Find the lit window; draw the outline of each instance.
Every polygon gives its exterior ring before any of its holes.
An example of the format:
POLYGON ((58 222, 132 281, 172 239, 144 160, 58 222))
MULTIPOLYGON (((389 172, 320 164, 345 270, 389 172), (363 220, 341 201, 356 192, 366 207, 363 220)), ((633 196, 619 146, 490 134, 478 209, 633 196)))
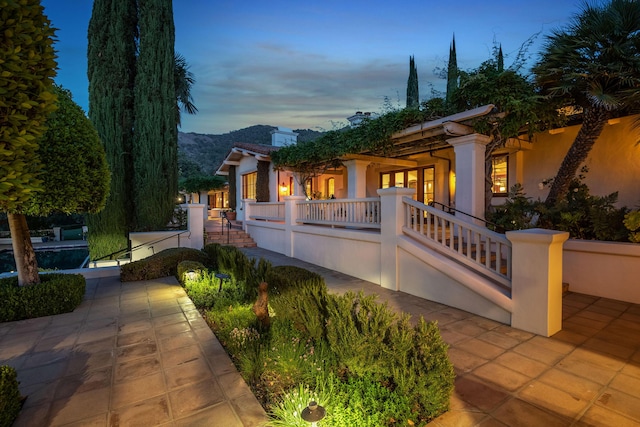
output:
POLYGON ((257 171, 252 173, 246 174, 242 176, 242 199, 256 199, 256 193, 257 171))
POLYGON ((433 167, 423 169, 423 173, 424 191, 423 189, 424 196, 423 203, 427 204, 431 203, 434 199, 435 191, 435 172, 433 167))
POLYGON ((498 156, 494 156, 492 159, 492 173, 493 191, 494 195, 507 195, 509 190, 508 181, 508 155, 502 155, 498 156))
POLYGON ((389 173, 384 173, 382 174, 381 175, 381 188, 389 188, 390 186, 391 177, 389 173))
POLYGON ((334 178, 330 178, 326 180, 326 195, 329 199, 335 196, 335 180, 334 178))

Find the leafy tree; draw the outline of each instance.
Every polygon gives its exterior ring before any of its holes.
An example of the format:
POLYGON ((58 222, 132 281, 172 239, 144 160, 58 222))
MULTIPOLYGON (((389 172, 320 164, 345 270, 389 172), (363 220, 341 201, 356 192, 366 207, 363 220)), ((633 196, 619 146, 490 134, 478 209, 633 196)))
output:
POLYGON ((135 117, 133 153, 134 182, 133 193, 136 230, 155 230, 163 228, 172 217, 177 193, 177 138, 174 41, 175 36, 171 0, 145 0, 138 2, 139 26, 139 53, 136 62, 136 74, 134 92, 134 109, 135 117))
POLYGON ((414 56, 410 56, 410 68, 407 86, 406 108, 419 108, 420 103, 419 96, 419 88, 417 70, 415 63, 414 56))
POLYGON ((0 209, 7 213, 12 239, 12 245, 17 267, 19 284, 38 283, 37 265, 24 212, 25 207, 36 193, 42 190, 42 180, 38 177, 42 166, 38 150, 38 140, 46 129, 45 120, 55 108, 56 96, 51 92, 56 66, 53 44, 54 30, 44 12, 39 0, 24 0, 22 1, 3 1, 0 10, 0 20, 3 29, 2 46, 0 50, 0 63, 2 67, 0 82, 0 209))
POLYGON ((224 187, 226 181, 222 176, 206 175, 203 174, 199 175, 193 175, 187 178, 181 179, 179 182, 179 188, 188 193, 198 193, 202 191, 215 190, 224 187))
POLYGON ((89 116, 97 130, 105 149, 108 163, 112 173, 109 196, 104 210, 97 214, 88 215, 87 222, 89 231, 88 240, 90 252, 94 260, 128 247, 128 236, 132 222, 133 198, 130 190, 133 184, 133 169, 132 156, 134 109, 133 99, 137 29, 137 17, 136 0, 94 0, 88 32, 89 116))
POLYGON ((552 206, 564 198, 580 166, 587 158, 608 119, 613 116, 632 113, 640 110, 640 25, 640 2, 633 0, 612 0, 605 4, 585 4, 580 13, 574 16, 572 21, 566 28, 555 31, 548 37, 539 61, 533 69, 538 82, 550 98, 560 98, 567 105, 576 106, 582 110, 582 125, 563 161, 553 182, 545 202, 552 206))
POLYGON ((553 105, 547 102, 538 94, 533 83, 513 68, 504 69, 504 60, 500 49, 494 49, 495 57, 481 64, 479 68, 466 72, 461 72, 459 87, 454 94, 453 103, 463 110, 490 104, 495 105, 498 113, 482 119, 475 123, 474 127, 478 132, 490 135, 492 139, 485 148, 485 209, 489 209, 493 193, 492 170, 492 157, 495 150, 505 145, 508 139, 516 137, 522 133, 532 134, 552 122, 558 120, 558 116, 553 105))

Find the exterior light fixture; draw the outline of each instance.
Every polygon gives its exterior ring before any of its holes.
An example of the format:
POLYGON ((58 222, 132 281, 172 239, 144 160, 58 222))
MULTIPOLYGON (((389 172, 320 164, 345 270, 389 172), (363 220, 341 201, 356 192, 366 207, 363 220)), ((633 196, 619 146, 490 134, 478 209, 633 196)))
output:
POLYGON ((284 183, 286 182, 282 182, 279 188, 280 192, 282 195, 286 195, 288 191, 288 186, 284 183))
POLYGON ((326 412, 325 408, 319 405, 315 401, 311 401, 306 408, 302 410, 301 416, 304 421, 310 422, 312 427, 317 427, 317 422, 322 420, 326 416, 326 412))
POLYGON ((196 279, 198 275, 194 270, 189 270, 191 271, 186 272, 186 277, 187 279, 192 281, 196 279))

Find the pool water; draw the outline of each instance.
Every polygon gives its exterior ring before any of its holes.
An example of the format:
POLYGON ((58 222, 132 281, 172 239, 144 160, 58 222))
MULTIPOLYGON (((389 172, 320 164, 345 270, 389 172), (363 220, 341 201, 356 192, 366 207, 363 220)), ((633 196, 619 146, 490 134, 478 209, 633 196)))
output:
MULTIPOLYGON (((88 256, 88 248, 54 249, 49 248, 45 250, 36 250, 36 257, 39 269, 46 269, 48 270, 55 269, 59 270, 80 268, 85 260, 88 256)), ((15 271, 15 262, 13 252, 9 250, 0 251, 0 273, 15 271)))

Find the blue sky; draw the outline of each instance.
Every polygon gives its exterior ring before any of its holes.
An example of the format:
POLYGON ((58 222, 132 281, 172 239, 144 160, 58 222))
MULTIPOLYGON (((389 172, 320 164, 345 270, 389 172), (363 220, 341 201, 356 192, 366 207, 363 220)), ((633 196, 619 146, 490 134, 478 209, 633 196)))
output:
MULTIPOLYGON (((196 80, 192 93, 199 113, 193 116, 183 115, 181 131, 218 134, 257 124, 326 130, 345 123, 347 117, 358 111, 381 112, 386 96, 394 106, 404 106, 408 73, 409 56, 415 56, 422 100, 430 97, 431 89, 443 90, 446 82, 435 75, 434 69, 445 66, 452 37, 455 32, 458 64, 461 69, 472 69, 490 57, 494 41, 502 44, 508 66, 521 45, 534 34, 541 33, 529 51, 534 61, 546 34, 553 29, 564 26, 580 8, 580 2, 572 0, 494 0, 490 2, 471 0, 450 1, 408 0, 297 1, 271 0, 173 0, 177 51, 185 57, 196 80)), ((91 0, 42 0, 45 12, 57 30, 58 74, 56 81, 72 91, 76 101, 88 112, 88 84, 86 73, 87 29, 92 7, 91 0)))

